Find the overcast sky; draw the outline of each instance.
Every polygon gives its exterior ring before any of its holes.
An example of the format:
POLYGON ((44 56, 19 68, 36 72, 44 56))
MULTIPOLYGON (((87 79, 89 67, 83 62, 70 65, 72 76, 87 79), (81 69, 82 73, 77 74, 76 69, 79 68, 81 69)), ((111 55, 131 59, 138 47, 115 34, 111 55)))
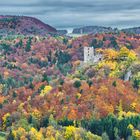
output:
POLYGON ((64 27, 65 28, 76 27, 78 26, 93 25, 109 26, 116 27, 125 27, 140 26, 140 0, 0 0, 0 14, 5 15, 23 15, 36 17, 45 22, 46 23, 58 28, 64 27))

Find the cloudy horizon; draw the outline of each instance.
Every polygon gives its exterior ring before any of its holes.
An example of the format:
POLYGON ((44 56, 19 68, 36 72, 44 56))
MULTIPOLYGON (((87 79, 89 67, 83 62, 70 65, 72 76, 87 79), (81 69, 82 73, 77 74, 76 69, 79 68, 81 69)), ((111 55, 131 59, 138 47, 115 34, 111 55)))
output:
POLYGON ((3 0, 5 1, 0 1, 0 11, 1 15, 20 15, 36 17, 44 22, 53 26, 57 28, 68 28, 84 26, 93 25, 107 26, 121 28, 125 28, 137 26, 140 26, 140 1, 138 0, 128 1, 130 0, 88 0, 84 1, 78 0, 32 0, 28 1, 22 0, 3 0))

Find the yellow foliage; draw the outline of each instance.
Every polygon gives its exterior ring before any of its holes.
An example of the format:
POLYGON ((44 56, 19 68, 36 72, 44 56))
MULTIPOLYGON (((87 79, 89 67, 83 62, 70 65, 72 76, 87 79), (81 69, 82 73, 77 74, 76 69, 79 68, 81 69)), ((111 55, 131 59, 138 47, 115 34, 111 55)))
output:
POLYGON ((128 111, 125 115, 127 117, 137 116, 139 114, 137 113, 128 111))
POLYGON ((137 104, 138 103, 134 102, 131 104, 132 109, 136 109, 135 108, 137 104))
POLYGON ((117 62, 113 61, 102 61, 98 63, 98 67, 101 68, 107 66, 112 70, 116 70, 115 69, 117 65, 117 62))
POLYGON ((5 85, 4 84, 0 84, 0 93, 4 92, 3 91, 3 89, 5 85))
POLYGON ((43 96, 50 92, 52 89, 52 87, 48 85, 46 86, 45 87, 41 92, 40 96, 43 96))
POLYGON ((116 77, 119 72, 120 72, 119 69, 117 69, 113 71, 108 75, 111 77, 116 77))
POLYGON ((20 140, 28 140, 25 136, 21 136, 20 140))
POLYGON ((24 105, 24 103, 20 103, 20 105, 18 107, 19 110, 22 111, 23 111, 24 105))
POLYGON ((136 61, 136 53, 135 52, 131 50, 128 55, 128 58, 134 61, 135 59, 136 61))
POLYGON ((122 47, 119 52, 118 58, 119 57, 128 57, 128 59, 132 60, 130 61, 136 60, 136 53, 135 52, 131 50, 131 51, 125 47, 122 47))
POLYGON ((118 56, 118 52, 112 49, 107 49, 104 51, 104 55, 105 59, 110 60, 115 60, 118 56))
POLYGON ((41 115, 40 111, 39 111, 36 109, 34 109, 32 113, 33 116, 39 120, 41 119, 41 115))
POLYGON ((55 138, 54 137, 57 132, 56 131, 53 126, 48 126, 47 128, 46 135, 47 139, 45 140, 55 140, 55 138))
POLYGON ((101 86, 99 90, 98 89, 99 94, 103 94, 108 93, 108 88, 107 87, 103 85, 104 86, 101 86))
POLYGON ((14 130, 13 129, 12 133, 15 139, 17 136, 16 131, 14 130))
POLYGON ((24 136, 25 138, 26 133, 25 129, 21 127, 20 126, 17 130, 13 130, 12 133, 14 137, 15 140, 19 139, 20 138, 21 139, 22 137, 22 140, 24 136))
POLYGON ((119 52, 119 57, 121 57, 128 56, 129 52, 129 51, 130 50, 125 47, 121 47, 120 51, 119 52))
POLYGON ((73 137, 73 134, 76 128, 73 126, 68 126, 67 128, 66 126, 65 136, 66 140, 68 140, 73 137))
POLYGON ((121 47, 120 51, 118 51, 111 49, 105 49, 103 52, 104 59, 98 63, 97 68, 99 69, 107 67, 111 70, 109 74, 110 77, 114 77, 118 76, 116 77, 120 76, 121 73, 122 75, 123 70, 124 70, 131 65, 131 63, 137 59, 136 53, 132 50, 127 49, 125 46, 123 47, 121 47))
POLYGON ((61 137, 63 137, 59 132, 58 130, 55 135, 56 140, 63 140, 63 138, 61 137))
POLYGON ((80 93, 77 93, 76 96, 77 99, 80 99, 81 95, 80 93))
POLYGON ((138 130, 134 130, 132 135, 137 139, 135 140, 139 140, 140 138, 140 131, 138 130))
POLYGON ((36 129, 32 127, 29 133, 31 138, 31 140, 43 140, 44 139, 42 133, 37 131, 36 129))
POLYGON ((135 127, 131 124, 129 124, 127 128, 133 130, 134 128, 135 127))
POLYGON ((5 131, 6 127, 7 118, 10 117, 10 113, 6 113, 2 118, 3 122, 3 128, 5 131))
POLYGON ((127 111, 129 112, 120 111, 119 114, 118 119, 122 119, 124 117, 133 117, 138 115, 138 113, 127 111))
POLYGON ((111 70, 115 70, 116 66, 117 66, 117 62, 115 62, 107 61, 106 64, 111 70))

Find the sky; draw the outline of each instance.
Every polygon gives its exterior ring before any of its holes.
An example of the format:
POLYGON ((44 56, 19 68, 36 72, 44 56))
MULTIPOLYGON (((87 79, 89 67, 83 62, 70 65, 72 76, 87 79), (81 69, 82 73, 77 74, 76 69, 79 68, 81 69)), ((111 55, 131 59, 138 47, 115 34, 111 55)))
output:
POLYGON ((44 22, 53 26, 57 28, 69 28, 85 26, 92 25, 109 26, 113 27, 124 28, 136 26, 140 26, 140 0, 0 0, 0 14, 3 15, 21 15, 30 16, 38 18, 44 22))

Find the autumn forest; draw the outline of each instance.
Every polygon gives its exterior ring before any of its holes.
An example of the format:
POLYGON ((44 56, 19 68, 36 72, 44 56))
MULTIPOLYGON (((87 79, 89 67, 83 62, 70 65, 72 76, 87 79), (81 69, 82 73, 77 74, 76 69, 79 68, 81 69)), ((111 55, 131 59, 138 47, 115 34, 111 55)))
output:
POLYGON ((121 32, 117 33, 110 33, 92 34, 79 37, 69 37, 64 35, 54 34, 48 34, 44 36, 28 36, 24 35, 8 36, 1 36, 0 41, 0 140, 8 139, 6 140, 119 140, 123 139, 128 140, 140 140, 140 54, 140 35, 128 34, 121 32), (83 51, 85 46, 92 46, 95 48, 96 52, 102 54, 102 59, 96 63, 83 63, 84 56, 83 51), (128 78, 127 75, 130 71, 131 73, 128 78))

